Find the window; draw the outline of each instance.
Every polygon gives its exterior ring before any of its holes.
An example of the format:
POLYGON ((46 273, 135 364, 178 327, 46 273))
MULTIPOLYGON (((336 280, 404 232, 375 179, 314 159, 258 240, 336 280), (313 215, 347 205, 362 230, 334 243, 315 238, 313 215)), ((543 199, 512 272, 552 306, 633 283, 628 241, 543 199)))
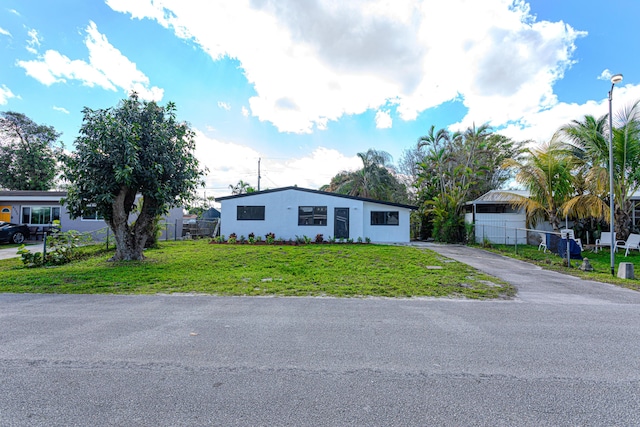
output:
POLYGON ((371 211, 371 225, 399 225, 399 211, 371 211))
POLYGON ((327 206, 300 206, 298 209, 298 225, 306 225, 327 226, 327 206))
POLYGON ((265 220, 265 206, 237 206, 237 220, 265 220))
POLYGON ((44 225, 51 224, 53 221, 60 220, 60 207, 38 206, 34 206, 30 207, 22 207, 22 223, 27 224, 40 225, 44 225))
POLYGON ((85 211, 81 218, 83 220, 104 220, 104 216, 100 214, 97 212, 97 208, 94 206, 88 206, 85 210, 85 211))

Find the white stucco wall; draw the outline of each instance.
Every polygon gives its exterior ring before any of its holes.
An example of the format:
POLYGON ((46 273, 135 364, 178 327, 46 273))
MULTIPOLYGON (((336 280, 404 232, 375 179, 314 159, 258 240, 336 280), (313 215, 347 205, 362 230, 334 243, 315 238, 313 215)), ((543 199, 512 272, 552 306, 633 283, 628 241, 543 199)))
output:
POLYGON ((380 204, 365 202, 363 220, 365 236, 370 238, 372 242, 410 242, 410 210, 405 208, 380 204), (399 225, 371 225, 371 211, 397 211, 399 214, 399 225))
POLYGON ((285 190, 253 194, 221 200, 221 234, 228 238, 231 233, 235 233, 238 237, 247 236, 252 233, 263 238, 268 233, 273 232, 277 238, 287 239, 294 239, 298 236, 306 236, 314 239, 317 234, 322 234, 325 240, 335 236, 334 224, 335 214, 335 208, 349 208, 349 238, 357 240, 360 236, 363 240, 368 237, 375 242, 408 242, 410 234, 409 225, 409 209, 381 204, 373 204, 365 201, 312 192, 289 189, 285 190), (327 206, 327 224, 322 226, 316 225, 298 225, 298 206, 327 206), (372 210, 389 211, 400 211, 400 224, 396 226, 370 226, 370 214, 372 210), (265 220, 237 220, 237 206, 265 206, 265 220))

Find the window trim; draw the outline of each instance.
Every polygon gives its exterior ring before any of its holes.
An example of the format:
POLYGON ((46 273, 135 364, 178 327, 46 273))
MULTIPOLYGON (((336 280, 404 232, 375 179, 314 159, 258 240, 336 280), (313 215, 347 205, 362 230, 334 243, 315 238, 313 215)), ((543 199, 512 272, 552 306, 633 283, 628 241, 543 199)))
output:
POLYGON ((91 206, 87 206, 87 208, 94 208, 95 218, 91 217, 92 218, 86 218, 84 214, 80 216, 81 221, 104 221, 104 217, 99 216, 99 214, 95 205, 89 205, 91 206))
POLYGON ((319 226, 323 227, 328 225, 328 206, 298 206, 298 226, 319 226), (310 208, 312 209, 310 218, 312 223, 305 223, 301 218, 301 210, 306 208, 308 209, 310 208), (317 219, 320 223, 315 223, 317 219), (323 209, 324 213, 321 213, 323 209))
POLYGON ((238 205, 236 211, 236 221, 264 221, 266 216, 266 209, 265 205, 238 205), (241 218, 241 209, 246 209, 244 210, 250 209, 250 212, 244 212, 244 214, 248 214, 252 211, 256 211, 259 213, 255 217, 241 218), (261 215, 259 214, 261 210, 261 215))
POLYGON ((400 226, 400 218, 399 211, 371 211, 370 216, 370 226, 400 226), (384 222, 378 222, 374 223, 374 214, 384 214, 384 222), (389 223, 390 214, 395 214, 397 219, 397 223, 389 223))
POLYGON ((55 220, 60 221, 61 211, 61 207, 52 205, 23 205, 20 210, 21 218, 21 222, 25 224, 37 226, 46 225, 51 225, 55 220), (33 213, 34 209, 46 209, 49 208, 49 222, 37 223, 32 222, 33 220, 33 213), (25 221, 25 210, 28 210, 28 220, 30 221, 25 221))

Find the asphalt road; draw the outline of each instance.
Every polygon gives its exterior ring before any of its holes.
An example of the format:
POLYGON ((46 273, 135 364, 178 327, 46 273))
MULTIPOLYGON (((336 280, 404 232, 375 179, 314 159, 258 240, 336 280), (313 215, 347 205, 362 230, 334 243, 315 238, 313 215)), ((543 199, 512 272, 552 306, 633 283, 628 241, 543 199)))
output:
POLYGON ((411 299, 260 298, 196 296, 93 296, 0 294, 0 426, 98 426, 102 425, 169 426, 198 425, 243 426, 443 425, 464 426, 640 426, 640 293, 600 283, 582 281, 474 249, 452 246, 430 247, 448 257, 461 259, 513 282, 519 289, 518 298, 506 301, 411 299))

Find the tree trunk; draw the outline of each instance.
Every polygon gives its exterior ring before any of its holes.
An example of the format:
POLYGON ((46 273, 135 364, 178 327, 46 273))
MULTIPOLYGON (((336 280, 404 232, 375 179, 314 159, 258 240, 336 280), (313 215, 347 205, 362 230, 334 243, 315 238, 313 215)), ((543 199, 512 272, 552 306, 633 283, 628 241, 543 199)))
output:
POLYGON ((116 243, 116 251, 110 261, 120 261, 143 260, 144 256, 143 251, 149 235, 149 230, 153 228, 153 221, 154 215, 152 214, 153 202, 149 199, 144 199, 142 209, 132 227, 128 222, 129 217, 135 198, 135 191, 123 186, 113 203, 113 207, 112 218, 108 223, 113 232, 116 243))

